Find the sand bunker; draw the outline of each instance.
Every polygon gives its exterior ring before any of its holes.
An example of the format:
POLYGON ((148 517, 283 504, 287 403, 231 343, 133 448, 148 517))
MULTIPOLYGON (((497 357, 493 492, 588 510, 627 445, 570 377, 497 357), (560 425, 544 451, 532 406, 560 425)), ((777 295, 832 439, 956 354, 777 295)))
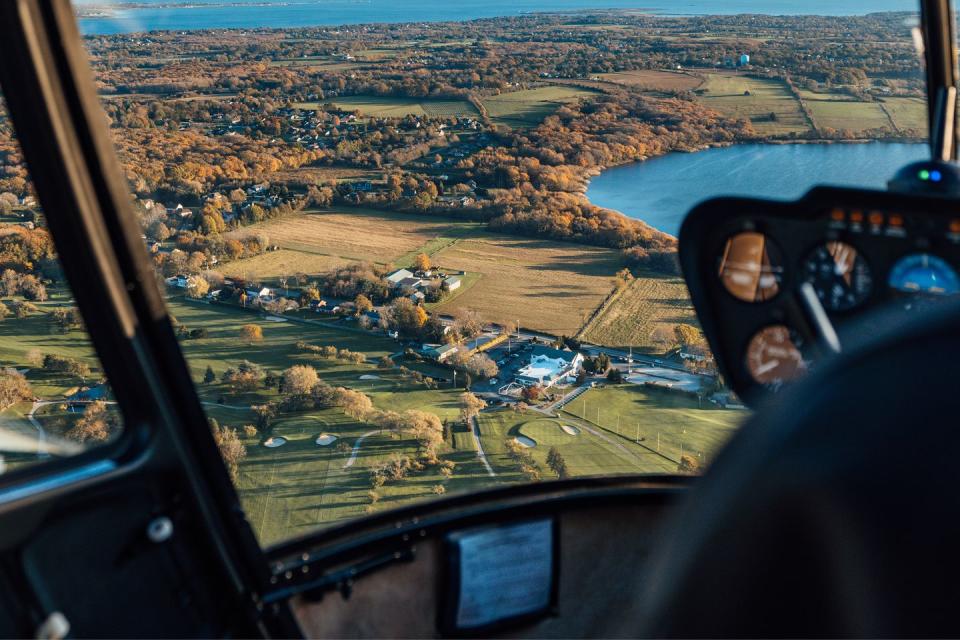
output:
POLYGON ((266 320, 273 322, 280 322, 278 323, 288 322, 288 319, 286 318, 274 316, 267 316, 266 320))
POLYGON ((529 448, 536 447, 537 445, 536 441, 528 437, 520 435, 521 436, 516 436, 516 440, 521 446, 529 448))
POLYGON ((263 442, 263 446, 270 448, 276 448, 282 446, 287 443, 287 439, 278 435, 277 437, 271 437, 263 442))
POLYGON ((562 425, 562 430, 566 433, 573 436, 579 435, 580 431, 577 427, 572 426, 568 425, 562 425))
POLYGON ((328 446, 337 440, 337 436, 329 434, 322 434, 316 438, 316 444, 322 446, 328 446))
POLYGON ((380 379, 380 376, 371 374, 364 374, 359 377, 360 380, 375 380, 380 379))

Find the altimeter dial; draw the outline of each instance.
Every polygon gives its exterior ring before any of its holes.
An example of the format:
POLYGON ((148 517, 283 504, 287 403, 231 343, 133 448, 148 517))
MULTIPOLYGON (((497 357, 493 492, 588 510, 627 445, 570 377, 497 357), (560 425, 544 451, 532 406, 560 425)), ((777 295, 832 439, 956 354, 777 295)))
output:
POLYGON ((802 278, 813 286, 821 303, 827 311, 847 311, 862 305, 869 297, 873 290, 873 279, 869 265, 857 249, 848 243, 837 241, 829 241, 815 248, 804 261, 802 267, 802 278))

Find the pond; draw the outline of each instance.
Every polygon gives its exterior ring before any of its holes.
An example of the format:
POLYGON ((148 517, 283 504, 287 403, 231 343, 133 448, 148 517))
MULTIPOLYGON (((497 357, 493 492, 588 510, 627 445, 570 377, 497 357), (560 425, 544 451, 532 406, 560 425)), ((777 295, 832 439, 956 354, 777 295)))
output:
POLYGON ((630 217, 640 219, 660 230, 676 235, 687 211, 701 200, 722 195, 738 195, 792 199, 800 196, 813 186, 819 184, 884 188, 888 179, 900 168, 908 163, 928 157, 928 146, 921 144, 889 143, 861 144, 749 144, 710 149, 694 153, 674 153, 642 162, 611 168, 592 180, 586 194, 593 204, 619 211, 630 217))

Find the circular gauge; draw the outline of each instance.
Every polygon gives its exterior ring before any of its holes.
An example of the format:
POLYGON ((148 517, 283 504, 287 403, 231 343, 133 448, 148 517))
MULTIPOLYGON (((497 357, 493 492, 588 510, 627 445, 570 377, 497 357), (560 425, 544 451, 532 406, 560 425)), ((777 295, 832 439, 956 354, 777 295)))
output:
POLYGON ((803 346, 802 341, 794 332, 784 325, 771 325, 761 330, 752 337, 748 345, 746 355, 746 366, 754 380, 761 384, 776 387, 801 377, 807 370, 807 364, 800 350, 803 346))
POLYGON ((852 309, 864 303, 873 289, 873 280, 869 266, 857 249, 848 243, 832 241, 819 246, 808 255, 802 266, 804 280, 813 286, 821 302, 828 311, 844 311, 852 309))
POLYGON ((901 292, 943 296, 960 294, 960 278, 952 267, 942 259, 926 253, 919 253, 905 256, 894 265, 889 275, 888 284, 893 289, 901 292))
POLYGON ((772 299, 780 292, 783 273, 782 255, 774 243, 765 234, 750 231, 738 233, 727 240, 719 262, 718 273, 722 283, 728 292, 738 299, 747 302, 762 302, 772 299))

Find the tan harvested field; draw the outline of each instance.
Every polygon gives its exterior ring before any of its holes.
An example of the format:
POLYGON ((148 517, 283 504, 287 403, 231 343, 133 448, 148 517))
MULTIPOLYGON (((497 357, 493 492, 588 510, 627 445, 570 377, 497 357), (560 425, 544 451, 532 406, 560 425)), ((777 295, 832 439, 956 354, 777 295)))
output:
POLYGON ((270 174, 270 179, 272 183, 282 182, 308 184, 321 184, 333 180, 340 182, 349 182, 362 180, 373 181, 381 180, 384 172, 347 167, 301 167, 294 169, 284 169, 270 174))
POLYGON ((638 70, 613 73, 605 73, 597 76, 603 80, 623 85, 636 87, 659 91, 682 90, 692 90, 702 86, 704 79, 690 74, 677 72, 652 70, 638 70))
POLYGON ((485 319, 505 324, 519 321, 522 327, 557 334, 574 335, 589 316, 603 301, 612 289, 613 276, 622 265, 620 256, 613 250, 574 244, 490 234, 453 244, 435 254, 434 261, 445 268, 482 274, 476 283, 448 303, 438 305, 437 310, 442 313, 451 313, 457 309, 467 308, 479 311, 485 319))
POLYGON ((673 326, 679 323, 696 323, 695 317, 686 286, 682 278, 652 275, 639 275, 624 292, 594 320, 581 337, 586 341, 609 346, 622 347, 631 346, 642 349, 653 349, 651 338, 654 331, 660 326, 672 331, 673 326))
POLYGON ((433 218, 358 208, 323 211, 312 211, 263 223, 252 228, 266 234, 271 244, 306 254, 325 256, 350 261, 368 261, 380 263, 389 263, 441 238, 459 237, 478 225, 433 218))
POLYGON ((222 270, 227 277, 240 278, 246 280, 262 280, 302 273, 309 275, 315 275, 329 271, 351 262, 351 260, 336 256, 285 249, 281 249, 251 258, 231 262, 225 265, 222 270))

